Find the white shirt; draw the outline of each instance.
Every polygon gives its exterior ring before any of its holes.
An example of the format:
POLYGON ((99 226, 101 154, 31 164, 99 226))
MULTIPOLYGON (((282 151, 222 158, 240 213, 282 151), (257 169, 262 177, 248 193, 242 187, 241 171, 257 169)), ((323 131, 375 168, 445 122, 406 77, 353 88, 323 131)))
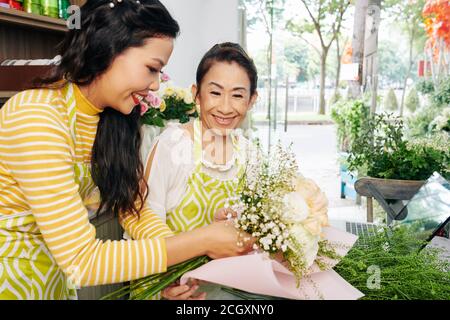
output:
MULTIPOLYGON (((178 123, 169 123, 166 130, 153 141, 152 149, 157 145, 151 168, 148 184, 148 196, 147 201, 151 209, 165 221, 167 212, 170 212, 176 208, 185 196, 188 179, 193 172, 195 168, 193 149, 193 142, 188 132, 178 123)), ((237 137, 238 147, 242 152, 234 152, 230 160, 225 165, 216 165, 203 160, 201 170, 212 177, 222 180, 230 180, 236 178, 238 171, 235 160, 238 156, 241 163, 245 163, 245 152, 248 146, 248 140, 242 135, 242 131, 238 129, 234 133, 237 137)), ((149 153, 143 164, 146 166, 151 152, 149 153)))

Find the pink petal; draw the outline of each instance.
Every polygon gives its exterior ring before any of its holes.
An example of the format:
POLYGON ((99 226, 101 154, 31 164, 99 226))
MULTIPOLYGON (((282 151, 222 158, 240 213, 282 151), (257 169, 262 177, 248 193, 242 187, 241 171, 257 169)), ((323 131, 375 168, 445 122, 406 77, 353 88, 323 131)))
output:
POLYGON ((164 73, 163 73, 161 77, 161 81, 164 82, 166 82, 172 79, 170 77, 168 74, 164 73))
POLYGON ((145 114, 148 110, 149 108, 143 103, 140 104, 141 110, 141 116, 145 114))

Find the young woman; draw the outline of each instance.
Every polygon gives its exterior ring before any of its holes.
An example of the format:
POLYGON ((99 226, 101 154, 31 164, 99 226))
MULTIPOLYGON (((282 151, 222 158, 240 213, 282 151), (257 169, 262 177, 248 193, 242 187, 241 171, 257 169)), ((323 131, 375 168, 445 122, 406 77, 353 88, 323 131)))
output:
POLYGON ((167 64, 173 48, 173 40, 179 32, 178 24, 159 1, 155 0, 88 0, 81 10, 82 22, 81 29, 69 31, 60 48, 62 59, 54 74, 41 83, 41 88, 22 92, 10 99, 0 111, 0 299, 64 299, 77 297, 72 284, 83 286, 107 284, 128 281, 166 270, 168 266, 205 254, 213 258, 242 254, 250 249, 251 244, 240 248, 237 244, 238 235, 234 227, 226 223, 217 223, 175 236, 159 217, 151 212, 145 203, 146 195, 143 166, 139 154, 140 141, 139 126, 140 109, 137 105, 148 92, 158 90, 160 70, 167 64), (97 185, 102 199, 98 214, 115 213, 125 230, 136 240, 124 241, 101 241, 95 238, 95 227, 90 224, 87 211, 83 202, 97 185))

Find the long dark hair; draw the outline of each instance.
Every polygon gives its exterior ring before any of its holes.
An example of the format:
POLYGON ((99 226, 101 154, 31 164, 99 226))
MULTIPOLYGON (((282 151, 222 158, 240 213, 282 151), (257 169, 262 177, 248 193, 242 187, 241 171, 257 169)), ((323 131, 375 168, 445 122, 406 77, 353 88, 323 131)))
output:
MULTIPOLYGON (((154 37, 165 37, 176 38, 179 32, 179 26, 164 6, 157 0, 122 0, 121 2, 108 0, 89 0, 81 7, 81 28, 68 31, 64 39, 57 49, 62 57, 61 62, 49 77, 39 81, 41 87, 58 87, 69 81, 78 85, 87 85, 107 70, 117 56, 130 47, 141 47, 146 39, 154 37), (110 3, 116 4, 111 8, 110 3)), ((147 189, 144 181, 143 166, 139 151, 141 146, 140 123, 140 111, 137 105, 130 115, 125 115, 111 108, 107 108, 101 113, 96 136, 92 151, 91 168, 93 180, 100 190, 101 201, 98 213, 108 212, 116 215, 123 214, 133 214, 138 216, 144 204, 147 194, 147 189), (136 206, 136 200, 140 200, 140 206, 136 206)))
POLYGON ((235 62, 246 71, 250 81, 250 96, 252 96, 256 93, 258 78, 257 69, 253 61, 246 52, 238 43, 226 42, 224 43, 216 44, 207 52, 206 52, 198 66, 196 75, 197 95, 199 94, 203 78, 209 71, 215 62, 235 62))

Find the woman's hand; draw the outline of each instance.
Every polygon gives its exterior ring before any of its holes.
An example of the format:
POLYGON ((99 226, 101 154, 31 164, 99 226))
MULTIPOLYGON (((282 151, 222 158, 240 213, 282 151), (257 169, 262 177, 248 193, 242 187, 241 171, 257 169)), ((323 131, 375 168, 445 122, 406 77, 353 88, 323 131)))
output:
POLYGON ((198 283, 199 284, 197 280, 191 280, 186 285, 181 285, 177 282, 164 289, 162 292, 162 297, 168 300, 206 300, 206 293, 204 292, 199 294, 195 294, 199 287, 198 283))
POLYGON ((214 222, 209 225, 189 231, 180 233, 167 238, 165 240, 167 255, 167 266, 171 266, 195 257, 206 255, 213 259, 223 258, 245 254, 253 249, 253 245, 255 241, 249 234, 236 229, 232 220, 214 222))
POLYGON ((234 225, 234 221, 228 221, 215 222, 203 228, 206 234, 207 240, 207 248, 206 253, 210 258, 215 259, 233 256, 242 255, 252 250, 255 240, 247 233, 237 230, 234 225))
POLYGON ((237 213, 231 209, 229 208, 220 208, 222 209, 218 209, 214 216, 214 221, 223 221, 236 218, 237 217, 237 213))

